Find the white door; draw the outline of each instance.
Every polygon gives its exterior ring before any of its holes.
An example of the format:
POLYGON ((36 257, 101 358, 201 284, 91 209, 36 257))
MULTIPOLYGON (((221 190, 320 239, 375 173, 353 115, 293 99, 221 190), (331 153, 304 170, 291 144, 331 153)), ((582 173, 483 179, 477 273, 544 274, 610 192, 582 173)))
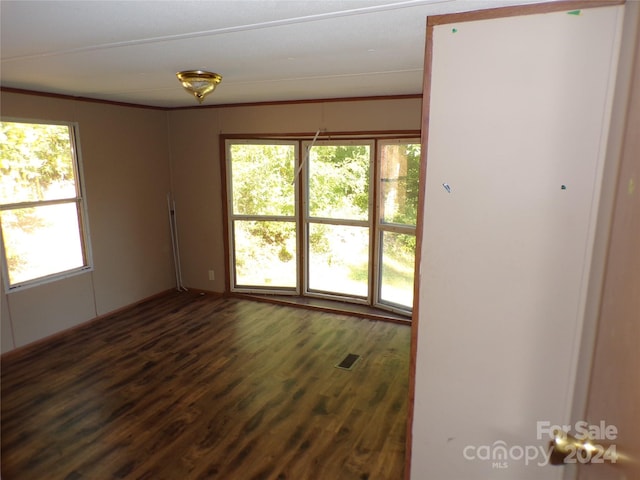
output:
POLYGON ((623 6, 530 14, 478 20, 453 16, 432 22, 429 33, 433 39, 427 59, 427 85, 425 93, 426 179, 417 313, 415 325, 416 358, 410 477, 415 480, 546 479, 561 478, 562 468, 545 465, 550 426, 566 424, 569 419, 585 301, 616 66, 623 6))

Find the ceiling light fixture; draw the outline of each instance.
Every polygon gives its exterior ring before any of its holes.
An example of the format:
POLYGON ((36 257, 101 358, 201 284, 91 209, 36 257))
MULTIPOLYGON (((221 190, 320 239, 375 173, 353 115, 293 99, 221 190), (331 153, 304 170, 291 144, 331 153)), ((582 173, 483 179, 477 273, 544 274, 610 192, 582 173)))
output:
POLYGON ((176 75, 179 80, 186 91, 194 96, 200 104, 208 94, 214 91, 216 87, 222 80, 222 76, 216 73, 199 70, 187 70, 176 73, 176 75))

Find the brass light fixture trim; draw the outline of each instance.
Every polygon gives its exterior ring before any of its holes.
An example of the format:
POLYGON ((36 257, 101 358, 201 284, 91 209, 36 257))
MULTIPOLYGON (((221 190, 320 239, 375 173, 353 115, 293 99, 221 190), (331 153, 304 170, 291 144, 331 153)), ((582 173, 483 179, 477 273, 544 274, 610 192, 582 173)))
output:
POLYGON ((176 76, 186 91, 191 94, 201 103, 208 94, 214 91, 216 87, 222 80, 222 76, 216 73, 200 70, 185 70, 177 73, 176 76))

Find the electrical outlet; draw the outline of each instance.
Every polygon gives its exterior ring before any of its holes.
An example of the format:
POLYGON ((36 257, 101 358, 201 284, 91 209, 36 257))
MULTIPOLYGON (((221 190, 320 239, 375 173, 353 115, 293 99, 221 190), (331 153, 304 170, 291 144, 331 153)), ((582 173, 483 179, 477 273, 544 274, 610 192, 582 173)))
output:
POLYGON ((211 281, 215 280, 215 274, 214 270, 209 270, 208 273, 209 280, 211 281))

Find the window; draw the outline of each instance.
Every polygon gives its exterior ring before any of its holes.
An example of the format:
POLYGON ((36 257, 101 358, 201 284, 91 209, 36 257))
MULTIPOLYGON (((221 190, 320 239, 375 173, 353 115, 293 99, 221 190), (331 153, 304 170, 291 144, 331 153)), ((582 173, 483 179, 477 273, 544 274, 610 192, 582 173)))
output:
POLYGON ((2 176, 0 183, 0 220, 5 273, 9 290, 87 269, 89 265, 86 219, 79 163, 77 154, 75 128, 69 124, 49 124, 4 121, 0 123, 0 169, 2 176))
POLYGON ((419 186, 420 154, 420 142, 392 141, 380 141, 379 146, 379 156, 380 160, 378 200, 377 231, 379 268, 376 292, 378 303, 411 310, 413 302, 414 271, 416 242, 416 228, 419 186))
POLYGON ((236 142, 228 146, 228 167, 231 172, 229 206, 230 229, 234 243, 231 265, 236 288, 245 289, 286 290, 297 289, 297 234, 295 185, 293 181, 297 144, 282 142, 236 142))
POLYGON ((226 140, 226 174, 227 178, 231 287, 235 292, 301 295, 371 305, 406 314, 412 312, 413 296, 420 147, 418 138, 335 138, 330 140, 226 140))
POLYGON ((342 296, 352 300, 370 303, 370 257, 372 205, 370 188, 373 163, 374 141, 353 140, 349 141, 319 141, 313 145, 305 143, 304 148, 309 151, 306 167, 305 197, 308 201, 305 209, 306 257, 305 293, 314 296, 342 296))

